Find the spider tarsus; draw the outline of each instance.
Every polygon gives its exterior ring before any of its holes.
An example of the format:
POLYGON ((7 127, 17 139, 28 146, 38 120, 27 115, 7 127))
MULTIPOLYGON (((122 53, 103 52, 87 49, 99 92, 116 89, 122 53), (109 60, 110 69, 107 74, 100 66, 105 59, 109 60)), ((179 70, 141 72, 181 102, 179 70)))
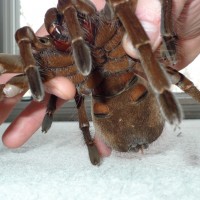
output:
POLYGON ((46 114, 43 120, 42 125, 42 132, 47 133, 49 129, 50 129, 53 121, 53 114, 51 113, 46 113, 46 114))
POLYGON ((101 12, 102 15, 105 19, 109 21, 113 19, 115 15, 113 11, 113 8, 112 10, 108 3, 106 3, 103 10, 101 12))
POLYGON ((171 35, 167 36, 163 36, 163 44, 166 50, 163 53, 164 55, 171 64, 171 66, 175 65, 177 62, 177 56, 176 51, 177 53, 176 46, 177 37, 176 35, 172 36, 174 35, 171 35))
POLYGON ((96 144, 94 144, 86 146, 88 147, 89 157, 92 164, 95 165, 99 166, 101 162, 101 158, 97 148, 95 145, 96 144))
POLYGON ((158 101, 161 107, 161 111, 162 111, 164 116, 169 123, 172 124, 179 124, 181 121, 183 117, 183 115, 179 104, 174 96, 170 91, 166 90, 163 93, 158 95, 158 101))
POLYGON ((91 57, 90 50, 86 44, 85 43, 83 39, 79 39, 81 40, 77 40, 72 44, 73 48, 73 54, 75 59, 75 63, 82 74, 85 76, 89 75, 91 71, 92 67, 92 61, 91 57))
POLYGON ((44 90, 41 78, 38 67, 34 66, 29 67, 26 71, 26 73, 29 83, 31 92, 34 99, 39 102, 43 100, 44 98, 44 90))

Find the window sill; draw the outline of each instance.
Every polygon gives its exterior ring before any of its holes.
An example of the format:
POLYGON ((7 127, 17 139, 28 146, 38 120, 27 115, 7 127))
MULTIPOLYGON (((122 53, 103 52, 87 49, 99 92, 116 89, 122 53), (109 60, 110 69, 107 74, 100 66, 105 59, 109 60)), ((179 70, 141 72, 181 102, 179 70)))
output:
MULTIPOLYGON (((200 119, 200 104, 187 95, 183 93, 177 93, 175 94, 181 105, 183 109, 184 113, 184 119, 200 119)), ((77 121, 78 117, 77 116, 77 111, 76 106, 73 100, 72 100, 68 102, 67 102, 63 105, 61 109, 60 109, 55 113, 54 120, 57 121, 77 121)), ((18 103, 9 117, 6 121, 8 122, 13 121, 20 112, 28 105, 30 101, 22 101, 18 103)), ((91 108, 91 102, 90 97, 87 97, 85 102, 86 104, 86 108, 89 119, 90 121, 91 119, 91 114, 90 116, 91 108)))

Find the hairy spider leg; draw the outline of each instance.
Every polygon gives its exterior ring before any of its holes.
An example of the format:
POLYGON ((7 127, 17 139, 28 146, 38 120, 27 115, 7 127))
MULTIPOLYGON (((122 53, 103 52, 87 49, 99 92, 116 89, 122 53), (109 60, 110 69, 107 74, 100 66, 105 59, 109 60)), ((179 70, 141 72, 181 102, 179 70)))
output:
MULTIPOLYGON (((131 9, 130 5, 131 6, 137 4, 137 0, 133 1, 121 0, 123 1, 115 0, 107 0, 107 1, 114 11, 115 13, 122 23, 128 34, 133 45, 138 51, 142 65, 144 71, 151 87, 156 95, 158 103, 160 104, 161 110, 167 121, 172 124, 175 123, 180 122, 182 118, 182 113, 179 105, 174 96, 170 91, 170 82, 168 78, 167 74, 163 68, 159 64, 155 58, 154 54, 153 54, 149 39, 139 20, 131 9)), ((137 6, 133 6, 134 8, 137 6)))
POLYGON ((171 67, 172 66, 177 63, 177 57, 176 42, 178 37, 175 32, 174 28, 173 11, 173 1, 171 0, 161 0, 161 34, 163 43, 164 51, 162 51, 162 55, 161 56, 165 57, 170 63, 171 67))
POLYGON ((77 106, 78 111, 79 123, 79 127, 81 130, 83 134, 85 142, 87 146, 90 160, 93 165, 99 165, 101 160, 99 153, 92 137, 90 133, 89 126, 90 126, 89 123, 88 118, 86 112, 84 100, 84 98, 83 96, 78 94, 78 91, 75 97, 75 101, 77 106))
POLYGON ((35 58, 33 57, 32 46, 36 49, 44 49, 48 47, 48 46, 39 41, 30 27, 24 27, 19 29, 18 29, 15 35, 16 41, 18 45, 20 50, 20 54, 23 60, 24 64, 24 72, 26 73, 32 94, 33 98, 37 101, 42 101, 44 98, 44 91, 41 78, 39 71, 39 67, 37 66, 36 65, 35 58))
POLYGON ((84 76, 85 76, 89 75, 92 69, 92 62, 91 53, 89 48, 86 43, 85 43, 83 34, 78 20, 77 13, 77 9, 80 9, 80 12, 87 14, 95 13, 96 11, 95 7, 91 3, 87 3, 90 1, 75 1, 69 0, 68 2, 61 0, 59 0, 57 8, 59 12, 63 14, 65 22, 66 22, 71 40, 72 47, 73 51, 73 55, 75 60, 75 63, 77 67, 84 76))

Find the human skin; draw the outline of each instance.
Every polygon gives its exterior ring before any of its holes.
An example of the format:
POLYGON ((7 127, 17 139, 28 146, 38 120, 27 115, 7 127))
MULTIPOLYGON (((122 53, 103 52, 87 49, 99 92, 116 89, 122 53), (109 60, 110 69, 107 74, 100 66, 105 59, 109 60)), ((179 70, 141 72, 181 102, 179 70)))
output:
MULTIPOLYGON (((59 97, 58 107, 60 106, 66 101, 73 98, 75 94, 75 87, 69 80, 63 77, 56 77, 45 84, 46 97, 42 103, 32 101, 28 107, 24 109, 20 115, 13 121, 3 135, 2 140, 5 145, 10 148, 16 148, 22 146, 40 127, 45 114, 46 106, 50 94, 53 94, 59 97)), ((195 22, 200 21, 199 12, 200 8, 200 4, 199 0, 193 0, 187 9, 187 16, 183 26, 177 23, 181 28, 177 30, 177 34, 180 31, 181 38, 177 46, 181 50, 179 63, 173 67, 179 70, 183 68, 193 61, 200 51, 200 24, 195 22)), ((160 31, 160 4, 159 0, 150 1, 146 0, 138 0, 138 3, 136 11, 137 16, 143 25, 151 41, 152 47, 155 51, 160 44, 161 40, 160 31)), ((1 112, 0 119, 0 123, 3 123, 16 104, 21 98, 23 94, 19 94, 17 97, 6 99, 0 103, 0 108, 1 112)), ((175 5, 174 14, 176 20, 183 18, 182 11, 186 0, 174 0, 175 5)), ((111 151, 99 138, 95 137, 95 141, 99 151, 102 156, 110 156, 111 151)), ((124 47, 128 54, 134 58, 138 58, 137 52, 130 43, 126 36, 123 41, 124 47)), ((105 0, 93 0, 92 2, 95 4, 98 10, 102 9, 105 3, 105 0)), ((37 33, 37 35, 45 35, 44 26, 37 33)), ((8 78, 4 76, 4 81, 8 78)))

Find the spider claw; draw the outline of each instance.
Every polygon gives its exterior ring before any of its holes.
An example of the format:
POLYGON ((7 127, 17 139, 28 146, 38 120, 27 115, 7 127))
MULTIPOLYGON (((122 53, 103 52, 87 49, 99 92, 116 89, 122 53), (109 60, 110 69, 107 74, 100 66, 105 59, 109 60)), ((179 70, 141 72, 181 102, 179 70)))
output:
POLYGON ((51 127, 53 121, 53 117, 52 113, 46 113, 46 114, 43 120, 42 125, 42 132, 47 133, 48 131, 51 127))
POLYGON ((44 98, 44 90, 42 86, 42 83, 40 75, 38 68, 39 67, 33 66, 35 67, 30 67, 26 70, 26 74, 29 82, 30 88, 33 98, 37 101, 42 101, 44 98))
POLYGON ((89 157, 92 164, 95 165, 99 166, 101 161, 101 158, 98 151, 96 146, 94 145, 96 144, 91 144, 93 145, 88 145, 88 147, 89 157))
POLYGON ((182 110, 181 112, 180 106, 173 94, 169 91, 165 90, 162 94, 158 95, 158 101, 161 107, 161 110, 164 116, 169 123, 172 124, 180 123, 183 117, 182 110))
POLYGON ((173 21, 173 2, 172 0, 169 0, 165 1, 161 1, 161 32, 164 49, 163 56, 169 61, 171 66, 175 65, 177 62, 177 43, 178 37, 176 34, 176 32, 173 21))
POLYGON ((175 65, 177 62, 177 55, 176 51, 177 53, 176 46, 177 45, 176 42, 177 44, 176 40, 177 40, 176 36, 171 36, 172 35, 168 36, 163 36, 163 46, 164 46, 166 50, 163 53, 164 55, 171 64, 171 66, 175 65))
POLYGON ((43 120, 42 125, 42 132, 48 133, 47 132, 51 127, 53 120, 53 115, 56 109, 57 96, 53 95, 51 95, 49 99, 49 101, 47 107, 46 114, 43 120))
POLYGON ((73 54, 75 59, 75 63, 82 74, 85 76, 89 75, 91 71, 92 67, 92 61, 90 51, 88 47, 85 43, 84 40, 80 39, 81 40, 77 40, 72 44, 73 46, 73 54))
POLYGON ((113 9, 108 5, 110 4, 106 3, 102 11, 101 12, 102 16, 107 20, 109 20, 109 21, 113 19, 115 15, 114 14, 113 9))

